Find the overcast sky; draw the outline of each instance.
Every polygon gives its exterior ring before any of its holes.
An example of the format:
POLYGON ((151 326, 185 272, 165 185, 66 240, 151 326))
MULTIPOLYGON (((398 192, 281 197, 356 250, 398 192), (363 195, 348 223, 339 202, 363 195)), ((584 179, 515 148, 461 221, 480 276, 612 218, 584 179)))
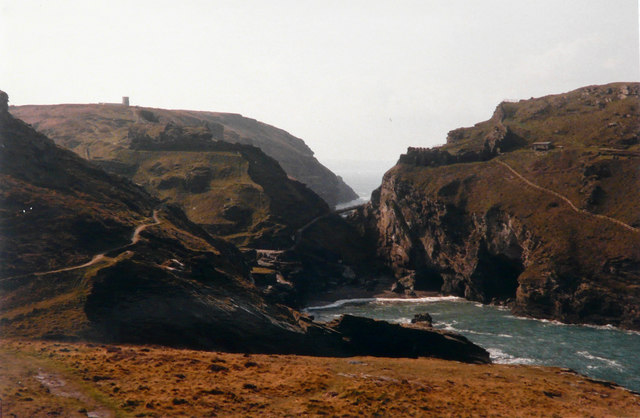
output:
POLYGON ((0 89, 7 91, 13 105, 120 101, 121 96, 131 96, 131 105, 234 112, 280 127, 305 140, 322 162, 334 159, 394 160, 409 146, 430 146, 443 143, 449 130, 487 119, 502 99, 520 99, 568 91, 585 85, 640 80, 638 0, 536 0, 302 1, 178 1, 0 0, 0 89))

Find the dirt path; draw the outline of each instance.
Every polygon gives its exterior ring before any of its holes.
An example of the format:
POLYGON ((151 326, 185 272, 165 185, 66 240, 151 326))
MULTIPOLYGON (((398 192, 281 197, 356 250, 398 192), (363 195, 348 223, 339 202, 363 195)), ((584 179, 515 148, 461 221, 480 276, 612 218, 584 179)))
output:
POLYGON ((59 416, 78 417, 111 418, 117 416, 112 405, 108 405, 105 399, 101 399, 95 390, 71 374, 61 371, 60 367, 49 360, 30 355, 8 351, 0 350, 0 396, 2 400, 0 404, 0 418, 4 413, 8 416, 48 416, 55 415, 59 416))
POLYGON ((51 395, 58 397, 68 398, 79 401, 81 403, 88 406, 86 413, 87 417, 96 418, 109 418, 117 416, 112 410, 98 403, 84 392, 78 385, 66 379, 61 374, 40 368, 35 378, 40 384, 46 388, 51 395))
POLYGON ((79 265, 53 270, 42 272, 32 273, 37 276, 40 276, 74 270, 83 268, 91 266, 99 262, 104 259, 107 252, 116 251, 125 248, 138 242, 140 238, 140 233, 147 228, 153 226, 160 224, 162 222, 157 218, 158 211, 154 209, 153 214, 153 218, 154 222, 149 224, 142 224, 136 227, 132 235, 131 241, 127 244, 117 248, 95 255, 89 262, 79 265))
POLYGON ((152 215, 153 217, 154 223, 148 224, 142 224, 135 228, 134 233, 133 233, 130 245, 138 242, 140 238, 140 233, 147 228, 153 226, 157 225, 161 223, 157 216, 158 212, 158 210, 154 210, 152 215))
POLYGON ((638 233, 640 229, 631 226, 617 219, 606 216, 605 215, 595 214, 585 210, 577 208, 568 198, 554 191, 531 182, 506 163, 502 161, 496 161, 500 164, 507 168, 512 173, 521 180, 531 187, 537 190, 551 194, 567 203, 573 211, 611 222, 623 227, 628 230, 638 233))

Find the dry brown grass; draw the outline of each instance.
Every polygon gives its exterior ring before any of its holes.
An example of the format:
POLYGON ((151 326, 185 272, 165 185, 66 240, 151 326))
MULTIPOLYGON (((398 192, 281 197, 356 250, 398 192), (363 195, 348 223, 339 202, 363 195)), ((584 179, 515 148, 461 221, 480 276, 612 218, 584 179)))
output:
POLYGON ((344 359, 275 355, 245 355, 139 346, 120 346, 16 340, 5 340, 0 345, 0 392, 3 401, 2 412, 8 416, 46 416, 51 413, 66 416, 83 416, 86 411, 109 411, 120 416, 295 416, 299 415, 366 416, 456 416, 482 415, 509 416, 637 416, 640 412, 640 397, 621 388, 595 382, 564 369, 526 366, 494 365, 471 365, 432 359, 392 359, 367 357, 344 359))

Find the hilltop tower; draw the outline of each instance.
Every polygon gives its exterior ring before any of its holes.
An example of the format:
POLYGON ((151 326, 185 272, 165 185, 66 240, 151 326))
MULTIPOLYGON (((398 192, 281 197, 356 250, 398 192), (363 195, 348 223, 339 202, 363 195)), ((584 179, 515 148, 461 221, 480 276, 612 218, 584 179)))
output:
POLYGON ((129 105, 129 97, 127 96, 123 96, 122 99, 122 105, 126 106, 127 108, 129 105))

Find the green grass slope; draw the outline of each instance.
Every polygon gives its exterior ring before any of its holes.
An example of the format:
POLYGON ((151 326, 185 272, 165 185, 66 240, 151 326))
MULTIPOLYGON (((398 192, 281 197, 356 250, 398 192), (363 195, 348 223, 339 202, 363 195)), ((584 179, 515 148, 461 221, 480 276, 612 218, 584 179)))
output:
POLYGON ((128 137, 129 128, 135 124, 140 124, 164 126, 168 123, 180 126, 195 127, 206 125, 212 126, 215 134, 213 138, 230 142, 257 146, 272 158, 276 159, 288 175, 305 184, 319 195, 330 205, 355 199, 356 195, 342 180, 317 161, 309 147, 301 140, 280 129, 237 114, 180 110, 158 109, 105 104, 84 104, 45 106, 35 105, 11 107, 10 111, 17 117, 26 121, 64 147, 72 150, 85 159, 118 160, 118 151, 129 146, 128 137))

